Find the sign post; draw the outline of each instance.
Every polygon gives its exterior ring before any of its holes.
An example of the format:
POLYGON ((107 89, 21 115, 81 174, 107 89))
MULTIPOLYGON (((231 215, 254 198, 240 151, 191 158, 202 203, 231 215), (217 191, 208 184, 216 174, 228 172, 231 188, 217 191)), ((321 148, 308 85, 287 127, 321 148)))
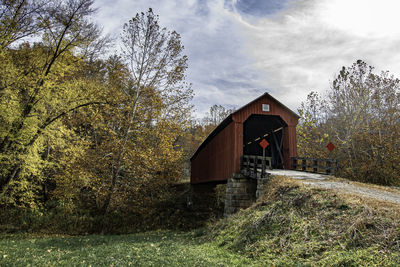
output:
MULTIPOLYGON (((330 151, 329 156, 330 160, 332 160, 332 152, 335 147, 333 143, 331 142, 329 142, 327 146, 326 146, 329 151, 330 151)), ((326 169, 326 173, 329 174, 331 173, 331 162, 329 161, 326 162, 327 167, 326 169)))
POLYGON ((261 178, 265 178, 265 171, 266 165, 265 154, 265 150, 268 146, 269 145, 268 141, 264 138, 259 144, 263 149, 262 167, 261 178))

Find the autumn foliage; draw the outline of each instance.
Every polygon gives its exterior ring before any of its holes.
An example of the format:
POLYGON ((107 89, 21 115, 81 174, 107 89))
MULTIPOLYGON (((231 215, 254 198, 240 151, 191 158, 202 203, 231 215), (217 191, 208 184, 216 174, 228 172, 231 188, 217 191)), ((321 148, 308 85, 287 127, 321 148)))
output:
POLYGON ((387 71, 376 75, 373 71, 373 67, 358 59, 352 66, 342 68, 324 98, 313 92, 309 94, 307 101, 303 103, 299 111, 301 118, 298 130, 299 155, 313 157, 335 157, 339 163, 339 171, 338 175, 359 181, 390 185, 400 185, 400 80, 391 75, 387 71), (331 155, 325 147, 331 140, 336 146, 331 155))
POLYGON ((153 212, 157 203, 170 193, 168 189, 171 184, 182 178, 185 152, 180 141, 187 131, 190 120, 192 90, 185 80, 187 64, 179 34, 160 27, 157 16, 151 10, 137 15, 124 25, 121 41, 123 45, 123 52, 104 58, 104 52, 110 43, 110 39, 102 37, 99 28, 90 21, 94 13, 92 0, 46 1, 18 1, 1 1, 0 72, 0 205, 3 214, 0 224, 26 223, 22 217, 34 214, 40 220, 66 229, 74 224, 79 231, 101 231, 111 227, 107 224, 123 224, 129 221, 133 225, 153 212))

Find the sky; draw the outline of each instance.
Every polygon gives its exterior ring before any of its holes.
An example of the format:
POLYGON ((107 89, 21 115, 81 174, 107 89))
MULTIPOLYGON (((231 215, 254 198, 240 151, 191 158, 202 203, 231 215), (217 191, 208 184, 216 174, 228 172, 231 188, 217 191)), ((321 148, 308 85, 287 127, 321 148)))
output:
POLYGON ((184 52, 188 57, 187 81, 191 83, 195 95, 193 99, 195 117, 200 118, 215 104, 222 105, 228 108, 239 108, 262 94, 268 92, 295 112, 311 90, 324 95, 343 66, 350 66, 359 59, 374 67, 377 73, 388 70, 397 77, 400 77, 400 1, 394 0, 95 0, 95 5, 98 9, 96 20, 106 33, 118 38, 125 23, 139 12, 146 12, 150 6, 159 17, 160 25, 170 30, 175 30, 180 34, 185 48, 184 52))

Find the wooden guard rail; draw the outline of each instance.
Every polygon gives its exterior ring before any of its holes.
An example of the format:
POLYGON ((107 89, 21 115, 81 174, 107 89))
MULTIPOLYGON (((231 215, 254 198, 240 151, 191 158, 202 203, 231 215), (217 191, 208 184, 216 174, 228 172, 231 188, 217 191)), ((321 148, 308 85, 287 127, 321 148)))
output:
POLYGON ((271 157, 265 157, 265 159, 261 156, 246 155, 242 155, 241 158, 241 173, 246 176, 254 179, 261 178, 265 178, 266 176, 266 168, 272 169, 271 157))
POLYGON ((336 160, 332 159, 328 159, 306 158, 302 158, 296 157, 298 158, 291 158, 292 160, 292 167, 294 170, 309 171, 316 173, 322 173, 334 175, 336 173, 338 164, 336 160))

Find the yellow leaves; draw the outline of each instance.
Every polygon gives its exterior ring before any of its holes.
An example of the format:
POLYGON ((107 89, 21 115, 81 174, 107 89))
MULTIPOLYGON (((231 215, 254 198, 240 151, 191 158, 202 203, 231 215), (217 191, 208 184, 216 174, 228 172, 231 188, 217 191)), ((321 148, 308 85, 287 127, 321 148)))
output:
MULTIPOLYGON (((181 171, 180 165, 184 154, 177 141, 183 131, 182 127, 191 116, 182 116, 188 108, 189 91, 186 96, 183 87, 156 88, 152 85, 138 85, 142 91, 139 100, 136 96, 135 85, 127 69, 118 58, 92 66, 77 57, 70 51, 66 51, 57 59, 49 73, 44 71, 48 54, 46 48, 41 45, 31 47, 27 46, 17 49, 10 54, 0 51, 0 56, 8 60, 0 61, 0 75, 6 73, 0 83, 6 84, 6 89, 0 92, 0 142, 7 134, 17 146, 16 155, 4 161, 8 168, 14 164, 22 166, 19 182, 12 184, 16 199, 20 199, 28 205, 35 202, 37 195, 36 187, 51 184, 50 196, 68 205, 74 205, 85 191, 95 199, 98 206, 111 194, 115 198, 112 203, 126 203, 132 195, 144 189, 150 190, 177 179, 181 171), (88 106, 67 114, 54 121, 50 125, 42 127, 50 120, 76 106, 95 100, 106 100, 110 105, 88 106), (23 127, 10 136, 9 125, 16 125, 19 121, 23 127), (32 109, 24 116, 22 112, 32 105, 32 109), (132 110, 136 100, 138 105, 134 113, 132 110), (35 100, 31 103, 29 96, 34 96, 35 100)), ((0 154, 0 159, 7 157, 0 154)))

